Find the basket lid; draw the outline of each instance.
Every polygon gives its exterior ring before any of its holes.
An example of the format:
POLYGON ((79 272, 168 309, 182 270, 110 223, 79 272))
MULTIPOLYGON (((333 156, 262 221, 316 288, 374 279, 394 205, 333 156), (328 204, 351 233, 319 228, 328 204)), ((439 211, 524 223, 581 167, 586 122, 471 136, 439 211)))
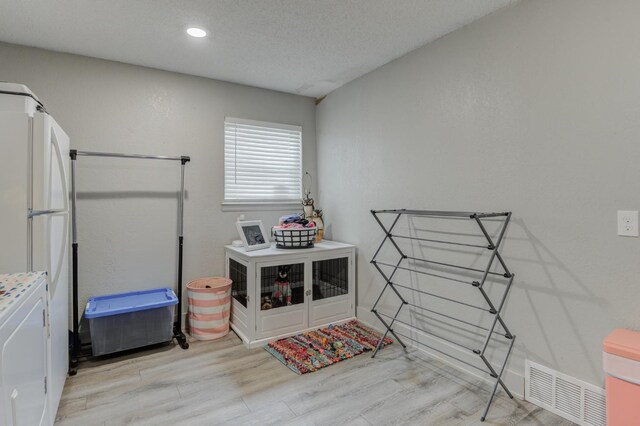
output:
POLYGON ((157 308, 174 305, 178 303, 178 299, 173 291, 169 287, 149 290, 115 294, 89 298, 85 311, 85 317, 89 319, 115 315, 157 308))
POLYGON ((638 361, 640 361, 640 333, 625 329, 616 329, 605 338, 603 342, 603 348, 604 352, 638 361))
POLYGON ((205 277, 190 281, 187 285, 187 289, 192 290, 208 290, 219 289, 231 286, 232 280, 228 278, 220 277, 205 277))

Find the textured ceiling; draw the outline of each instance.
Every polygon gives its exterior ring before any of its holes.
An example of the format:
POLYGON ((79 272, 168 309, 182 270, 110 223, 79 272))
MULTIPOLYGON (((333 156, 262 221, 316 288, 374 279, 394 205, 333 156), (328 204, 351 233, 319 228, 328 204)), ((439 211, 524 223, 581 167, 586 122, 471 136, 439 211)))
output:
POLYGON ((0 0, 0 41, 107 59, 315 97, 324 95, 346 83, 412 50, 514 1, 510 0, 0 0), (210 32, 210 37, 199 39, 188 37, 184 31, 188 25, 202 26, 210 32))

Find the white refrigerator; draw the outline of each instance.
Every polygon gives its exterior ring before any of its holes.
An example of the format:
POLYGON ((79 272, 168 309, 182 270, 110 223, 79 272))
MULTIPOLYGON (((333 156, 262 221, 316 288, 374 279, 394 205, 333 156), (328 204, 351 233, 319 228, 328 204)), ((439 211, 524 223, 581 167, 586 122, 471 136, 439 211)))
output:
POLYGON ((35 271, 48 271, 48 312, 49 338, 47 344, 48 359, 46 385, 46 391, 52 425, 56 414, 68 370, 69 290, 69 137, 48 113, 38 99, 25 85, 0 82, 0 196, 0 273, 9 273, 35 271))

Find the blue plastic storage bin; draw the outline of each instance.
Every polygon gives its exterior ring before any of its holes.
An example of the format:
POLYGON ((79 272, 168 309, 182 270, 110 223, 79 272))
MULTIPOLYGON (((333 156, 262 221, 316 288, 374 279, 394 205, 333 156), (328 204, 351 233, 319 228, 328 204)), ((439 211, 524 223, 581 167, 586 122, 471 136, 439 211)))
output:
POLYGON ((170 341, 173 337, 173 327, 174 307, 179 302, 172 289, 166 288, 93 297, 89 299, 85 311, 85 317, 89 321, 92 344, 92 354, 97 356, 140 347, 170 341))

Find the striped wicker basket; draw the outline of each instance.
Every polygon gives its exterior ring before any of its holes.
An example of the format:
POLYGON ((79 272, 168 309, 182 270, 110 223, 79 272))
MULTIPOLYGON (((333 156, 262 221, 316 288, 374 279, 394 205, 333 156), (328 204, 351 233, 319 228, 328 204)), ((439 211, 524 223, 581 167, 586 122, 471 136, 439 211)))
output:
POLYGON ((210 340, 219 338, 225 336, 229 331, 229 324, 231 293, 231 288, 232 282, 229 278, 213 277, 207 277, 194 280, 189 282, 187 286, 189 309, 189 324, 191 336, 199 340, 210 340))

